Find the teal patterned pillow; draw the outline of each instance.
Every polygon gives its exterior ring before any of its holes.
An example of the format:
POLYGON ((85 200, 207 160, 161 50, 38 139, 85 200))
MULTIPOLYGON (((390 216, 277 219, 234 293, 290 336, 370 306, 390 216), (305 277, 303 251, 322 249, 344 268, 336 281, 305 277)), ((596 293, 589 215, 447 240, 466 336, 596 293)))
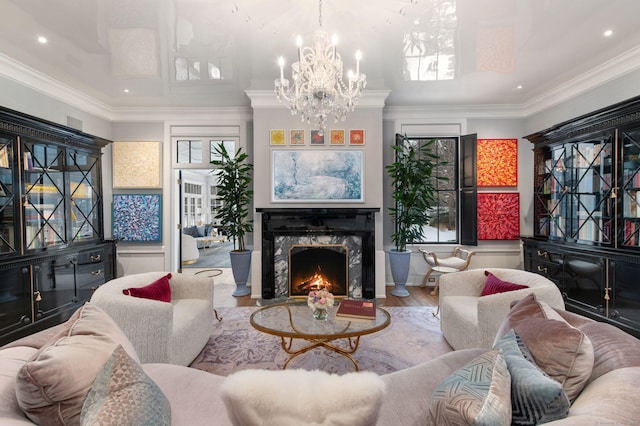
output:
POLYGON ((504 355, 511 377, 512 424, 526 426, 549 422, 564 418, 568 415, 570 403, 561 383, 549 377, 534 363, 532 356, 524 343, 513 329, 512 329, 494 345, 494 349, 500 349, 504 355))
POLYGON ((504 357, 499 350, 492 350, 481 355, 447 377, 437 386, 432 395, 429 410, 427 424, 435 426, 461 425, 496 426, 511 424, 510 377, 504 357))
POLYGON ((161 426, 171 424, 171 415, 169 402, 158 386, 144 372, 141 366, 128 355, 119 344, 111 356, 99 372, 84 402, 80 418, 80 426, 99 425, 109 425, 132 426, 146 425, 161 426))

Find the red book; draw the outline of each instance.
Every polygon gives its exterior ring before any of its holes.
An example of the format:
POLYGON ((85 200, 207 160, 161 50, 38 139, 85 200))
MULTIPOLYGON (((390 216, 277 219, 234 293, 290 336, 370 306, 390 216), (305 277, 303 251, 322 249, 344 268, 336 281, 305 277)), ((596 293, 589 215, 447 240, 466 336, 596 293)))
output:
POLYGON ((336 312, 336 318, 350 318, 370 320, 374 320, 376 317, 376 306, 375 301, 367 300, 359 300, 343 299, 340 303, 337 311, 336 312))

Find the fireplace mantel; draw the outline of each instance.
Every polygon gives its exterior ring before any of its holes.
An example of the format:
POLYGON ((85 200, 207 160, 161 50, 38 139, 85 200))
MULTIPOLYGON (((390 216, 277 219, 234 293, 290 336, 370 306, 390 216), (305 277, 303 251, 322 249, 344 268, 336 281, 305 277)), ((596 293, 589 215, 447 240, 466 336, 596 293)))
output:
POLYGON ((375 213, 381 210, 377 208, 256 208, 257 212, 261 213, 262 219, 262 298, 269 299, 276 297, 276 272, 274 262, 276 237, 297 237, 330 235, 335 236, 359 236, 362 245, 360 262, 361 268, 361 278, 362 298, 375 298, 375 213))

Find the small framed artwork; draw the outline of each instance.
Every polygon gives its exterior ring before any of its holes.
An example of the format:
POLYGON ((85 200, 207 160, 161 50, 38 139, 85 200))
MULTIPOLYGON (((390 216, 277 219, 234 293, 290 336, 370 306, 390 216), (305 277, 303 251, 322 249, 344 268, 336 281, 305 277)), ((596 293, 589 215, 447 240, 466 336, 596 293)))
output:
POLYGON ((290 144, 293 145, 305 145, 305 132, 306 131, 297 129, 295 130, 291 130, 290 133, 290 144))
POLYGON ((343 130, 331 130, 330 133, 330 145, 344 145, 345 143, 345 131, 343 130))
POLYGON ((518 182, 517 176, 518 172, 518 148, 518 139, 477 139, 477 187, 516 187, 518 182))
POLYGON ((112 203, 113 215, 113 238, 121 242, 127 242, 150 243, 162 241, 162 196, 158 194, 114 194, 112 203))
POLYGON ((270 130, 270 145, 285 145, 286 143, 285 134, 285 130, 283 129, 274 129, 270 130))
POLYGON ((311 145, 324 145, 324 131, 320 130, 311 130, 311 145))
POLYGON ((349 144, 352 145, 364 145, 365 143, 365 131, 361 129, 357 130, 350 130, 349 133, 349 144))
POLYGON ((152 142, 118 142, 113 143, 112 151, 113 153, 113 188, 123 189, 142 188, 161 188, 161 143, 156 141, 152 142))
POLYGON ((519 240, 520 234, 519 193, 478 193, 477 204, 477 232, 478 240, 519 240))

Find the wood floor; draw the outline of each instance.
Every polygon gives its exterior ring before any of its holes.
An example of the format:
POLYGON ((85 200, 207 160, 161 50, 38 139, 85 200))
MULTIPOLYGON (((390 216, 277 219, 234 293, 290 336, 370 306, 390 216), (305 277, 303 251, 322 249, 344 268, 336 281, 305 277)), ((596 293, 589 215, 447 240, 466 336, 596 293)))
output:
MULTIPOLYGON (((221 268, 222 273, 213 277, 214 281, 214 307, 233 307, 256 306, 258 300, 250 298, 251 296, 234 297, 232 294, 235 288, 230 268, 221 268)), ((421 287, 411 286, 407 287, 410 297, 397 297, 392 295, 393 286, 386 286, 386 299, 380 299, 379 304, 382 306, 392 307, 415 306, 437 306, 438 302, 438 298, 430 294, 432 287, 421 287)), ((195 268, 184 268, 182 272, 195 274, 202 273, 206 273, 206 270, 195 268)))

